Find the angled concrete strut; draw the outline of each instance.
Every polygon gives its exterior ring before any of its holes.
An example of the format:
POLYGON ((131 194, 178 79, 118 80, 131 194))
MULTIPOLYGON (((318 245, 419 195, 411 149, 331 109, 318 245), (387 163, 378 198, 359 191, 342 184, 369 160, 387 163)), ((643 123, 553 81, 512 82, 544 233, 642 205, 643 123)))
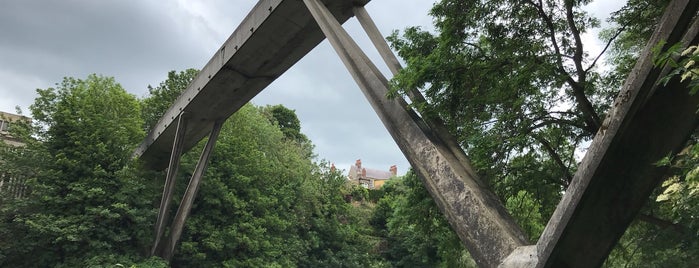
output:
POLYGON ((183 141, 185 136, 184 134, 187 129, 187 114, 181 113, 178 117, 176 130, 167 171, 164 188, 155 226, 155 237, 152 249, 151 250, 151 255, 156 255, 156 253, 165 229, 166 221, 168 219, 169 209, 175 186, 175 182, 184 145, 183 141))
POLYGON ((630 74, 608 114, 602 127, 595 137, 564 196, 556 209, 537 244, 538 267, 600 267, 614 246, 643 206, 654 189, 667 173, 668 167, 660 167, 655 164, 664 157, 678 153, 695 130, 699 121, 696 111, 699 104, 699 96, 689 94, 686 84, 680 83, 678 78, 672 79, 665 87, 657 82, 667 71, 653 65, 653 54, 651 49, 664 39, 670 45, 681 42, 685 45, 699 43, 699 22, 696 18, 699 2, 695 0, 675 0, 669 4, 657 28, 630 74))
POLYGON ((403 99, 387 99, 388 82, 341 26, 329 13, 326 7, 317 0, 304 0, 309 9, 328 39, 386 127, 417 173, 456 232, 465 244, 478 264, 487 267, 495 267, 514 249, 527 243, 523 233, 496 198, 472 172, 471 167, 459 161, 443 141, 439 140, 403 99))
POLYGON ((182 198, 181 203, 177 211, 172 223, 169 236, 166 242, 162 247, 162 252, 158 255, 169 261, 172 257, 174 253, 175 247, 181 235, 187 218, 191 210, 195 198, 198 192, 202 178, 208 166, 209 160, 222 127, 223 121, 222 120, 215 122, 215 123, 204 148, 197 163, 187 188, 182 198))

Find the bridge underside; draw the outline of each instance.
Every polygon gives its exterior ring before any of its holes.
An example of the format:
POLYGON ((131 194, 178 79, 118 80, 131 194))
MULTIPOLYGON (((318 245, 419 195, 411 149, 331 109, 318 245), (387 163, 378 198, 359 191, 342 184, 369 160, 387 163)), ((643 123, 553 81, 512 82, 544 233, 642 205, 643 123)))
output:
MULTIPOLYGON (((210 132, 215 121, 222 119, 226 119, 248 102, 325 39, 317 24, 310 15, 303 2, 288 0, 261 0, 252 10, 204 67, 199 74, 153 128, 134 153, 134 157, 138 157, 151 168, 161 170, 167 167, 175 135, 178 117, 183 111, 189 115, 189 120, 185 135, 183 148, 186 152, 210 132)), ((352 7, 363 6, 370 0, 359 0, 343 1, 325 0, 324 2, 337 20, 343 23, 353 16, 352 7)))
MULTIPOLYGON (((323 40, 327 38, 450 223, 479 265, 485 267, 591 267, 600 266, 666 172, 665 168, 653 164, 663 157, 679 151, 699 122, 696 112, 699 96, 689 96, 684 86, 676 79, 661 87, 656 81, 668 71, 653 66, 650 48, 662 39, 670 43, 698 44, 699 23, 696 17, 699 1, 675 0, 669 6, 661 22, 624 86, 601 130, 593 141, 571 184, 538 242, 529 245, 521 231, 495 196, 475 174, 465 154, 440 123, 423 119, 414 112, 402 98, 386 99, 389 83, 341 26, 344 21, 356 15, 393 72, 398 72, 400 66, 363 7, 370 0, 352 1, 308 0, 261 0, 154 128, 134 154, 154 169, 169 168, 156 229, 156 241, 160 241, 163 232, 180 154, 190 149, 213 129, 213 133, 190 184, 170 230, 177 234, 164 240, 165 246, 155 243, 153 253, 167 258, 171 256, 202 175, 220 123, 240 108, 323 40)), ((420 98, 418 91, 410 98, 420 98)))

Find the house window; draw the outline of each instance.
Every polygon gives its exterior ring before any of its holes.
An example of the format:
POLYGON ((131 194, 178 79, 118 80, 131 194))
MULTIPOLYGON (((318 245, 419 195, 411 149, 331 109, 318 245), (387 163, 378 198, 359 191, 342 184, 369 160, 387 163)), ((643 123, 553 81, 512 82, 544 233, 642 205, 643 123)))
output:
POLYGON ((0 120, 0 132, 5 132, 9 131, 10 123, 10 122, 4 120, 0 120))

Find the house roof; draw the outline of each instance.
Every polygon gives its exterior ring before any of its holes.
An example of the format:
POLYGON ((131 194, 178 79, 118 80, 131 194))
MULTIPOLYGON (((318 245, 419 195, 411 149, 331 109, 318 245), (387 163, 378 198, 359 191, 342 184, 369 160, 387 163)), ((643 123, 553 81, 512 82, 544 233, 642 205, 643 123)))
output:
POLYGON ((369 178, 377 180, 386 180, 392 177, 392 174, 388 171, 379 170, 366 168, 366 177, 369 178))
MULTIPOLYGON (((380 170, 368 168, 363 168, 366 172, 366 178, 370 179, 381 180, 385 180, 389 179, 393 176, 391 172, 389 171, 380 170)), ((357 173, 362 173, 360 172, 362 171, 358 172, 357 166, 351 166, 349 172, 348 177, 351 179, 357 179, 357 173)))

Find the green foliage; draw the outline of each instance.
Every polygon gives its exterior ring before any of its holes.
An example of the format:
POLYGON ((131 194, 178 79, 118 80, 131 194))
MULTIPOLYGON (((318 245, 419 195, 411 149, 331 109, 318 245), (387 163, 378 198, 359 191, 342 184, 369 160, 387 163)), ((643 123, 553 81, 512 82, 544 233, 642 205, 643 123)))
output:
POLYGON ((168 72, 167 79, 159 84, 157 87, 148 86, 149 96, 148 96, 142 100, 141 111, 144 122, 143 128, 147 131, 153 128, 153 127, 167 110, 194 79, 198 75, 199 71, 195 69, 186 69, 188 70, 177 72, 175 70, 168 72))
POLYGON ((394 94, 406 94, 413 89, 419 89, 425 96, 425 103, 413 98, 413 105, 426 119, 439 117, 468 153, 473 164, 480 174, 494 189, 503 202, 525 190, 541 205, 537 225, 543 225, 560 198, 560 193, 569 183, 578 163, 574 153, 595 134, 601 122, 601 116, 615 89, 601 87, 594 58, 586 53, 585 48, 578 40, 582 32, 598 26, 598 21, 588 16, 581 8, 587 1, 505 1, 464 1, 444 0, 438 2, 431 11, 438 32, 432 33, 414 27, 406 29, 400 37, 396 32, 388 39, 408 65, 391 81, 394 94))
MULTIPOLYGON (((412 99, 412 105, 426 120, 441 119, 467 153, 478 173, 493 189, 531 239, 537 238, 572 178, 585 147, 596 133, 608 108, 656 26, 668 0, 631 0, 609 19, 613 27, 603 30, 602 37, 610 45, 602 51, 608 55, 590 55, 582 41, 582 34, 599 26, 599 20, 591 17, 581 8, 592 1, 511 1, 507 0, 485 1, 440 0, 431 9, 436 31, 431 32, 415 27, 408 28, 401 33, 396 32, 388 39, 408 65, 391 81, 392 89, 391 96, 406 96, 412 99), (610 65, 601 71, 598 65, 605 57, 610 65), (424 95, 424 100, 415 97, 415 89, 424 95)), ((697 252, 691 241, 696 236, 651 235, 659 229, 676 229, 662 226, 668 223, 693 226, 695 212, 684 210, 680 213, 671 213, 686 204, 685 209, 697 204, 683 202, 670 204, 670 196, 692 197, 690 185, 679 179, 684 185, 668 184, 669 192, 659 195, 667 200, 646 207, 652 217, 630 229, 606 265, 615 266, 645 266, 649 264, 686 266, 697 252), (627 249, 634 254, 620 254, 627 249)), ((697 47, 671 49, 659 58, 677 68, 669 75, 677 75, 690 84, 691 92, 696 91, 698 85, 696 61, 697 47)), ((378 226, 390 226, 391 212, 396 213, 392 206, 402 203, 380 200, 372 223, 378 226)))
MULTIPOLYGON (((694 156, 696 137, 692 137, 686 150, 678 156, 670 155, 660 160, 655 164, 671 167, 668 177, 643 210, 637 221, 633 223, 621 239, 605 263, 605 267, 690 267, 696 264, 699 250, 697 225, 695 217, 698 203, 692 203, 691 183, 688 183, 691 172, 699 163, 694 156)), ((609 86, 619 87, 625 80, 640 53, 658 24, 665 7, 671 1, 667 0, 630 0, 622 9, 612 14, 610 21, 617 24, 604 32, 603 38, 612 38, 619 34, 611 46, 611 55, 609 61, 614 69, 604 78, 609 86)), ((691 60, 695 60, 695 49, 685 48, 678 44, 667 45, 663 42, 654 47, 654 63, 658 66, 667 64, 671 68, 671 72, 659 80, 662 86, 677 75, 690 80, 688 89, 690 93, 695 93, 697 86, 696 76, 693 74, 691 60)))
POLYGON ((91 172, 114 172, 120 169, 128 160, 134 144, 143 136, 140 126, 136 125, 141 123, 138 101, 111 78, 90 75, 86 80, 71 78, 66 78, 55 88, 37 89, 39 96, 30 108, 36 123, 45 128, 39 135, 51 154, 57 158, 57 168, 64 172, 75 172, 70 175, 79 175, 91 172))
POLYGON ((1 248, 6 253, 0 254, 0 266, 48 266, 65 267, 110 265, 116 263, 131 263, 141 258, 151 228, 146 228, 154 215, 151 203, 153 196, 137 170, 133 168, 124 168, 129 162, 132 150, 143 135, 138 101, 111 78, 91 75, 84 79, 66 78, 55 88, 37 90, 39 96, 31 108, 37 128, 27 128, 24 138, 28 146, 1 151, 3 164, 13 166, 14 174, 27 177, 30 194, 24 199, 13 200, 2 205, 0 228, 3 236, 1 248))
POLYGON ((540 206, 534 196, 524 190, 520 190, 515 197, 513 196, 507 199, 505 205, 509 212, 515 219, 518 224, 529 236, 529 241, 537 241, 545 226, 544 224, 547 219, 542 219, 541 210, 540 206))
POLYGON ((620 10, 613 12, 608 20, 613 26, 602 31, 601 38, 608 42, 611 42, 609 57, 606 59, 611 66, 612 70, 606 74, 603 78, 605 86, 616 88, 620 87, 633 67, 642 50, 646 45, 648 40, 658 24, 665 7, 671 1, 667 0, 629 0, 620 10))
MULTIPOLYGON (((145 259, 152 244, 152 225, 155 218, 155 205, 162 187, 162 172, 146 172, 129 160, 133 147, 143 136, 141 114, 152 119, 164 112, 166 103, 183 90, 186 83, 176 83, 189 73, 171 73, 169 78, 143 102, 154 105, 149 109, 139 109, 139 102, 110 78, 93 75, 84 80, 67 78, 55 88, 39 90, 39 96, 32 108, 35 126, 17 127, 15 135, 27 144, 23 147, 0 146, 0 166, 6 175, 26 179, 31 191, 27 198, 1 198, 0 207, 0 266, 111 267, 166 267, 166 263, 156 258, 145 259)), ((387 263, 370 250, 378 243, 368 222, 371 206, 354 206, 344 200, 351 190, 342 174, 330 170, 325 163, 312 163, 312 145, 300 131, 300 125, 279 124, 278 117, 297 119, 292 110, 279 106, 268 109, 246 105, 225 124, 200 191, 171 265, 190 267, 248 266, 305 267, 381 267, 387 263), (276 111, 275 120, 270 120, 265 111, 276 111)), ((196 160, 198 147, 184 156, 179 182, 187 180, 196 160)))
POLYGON ((666 46, 665 42, 662 42, 654 47, 655 58, 654 63, 657 66, 664 66, 666 65, 671 68, 670 72, 659 80, 659 84, 666 85, 673 78, 680 75, 680 81, 683 82, 688 79, 688 88, 691 95, 695 94, 699 89, 699 66, 696 64, 699 59, 699 46, 695 45, 684 48, 681 43, 677 43, 663 51, 662 48, 666 46))
POLYGON ((697 239, 694 235, 687 237, 685 233, 679 232, 673 228, 664 228, 657 225, 644 222, 636 222, 631 225, 610 255, 604 265, 604 267, 693 267, 699 261, 697 253, 699 250, 697 243, 697 239), (677 241, 683 241, 678 244, 677 241))
POLYGON ((414 173, 410 171, 401 179, 391 180, 384 185, 381 190, 384 194, 377 204, 370 222, 376 228, 378 233, 386 239, 385 245, 380 249, 381 255, 389 261, 394 267, 475 267, 475 263, 461 243, 456 233, 452 230, 427 191, 414 173))
POLYGON ((440 118, 465 150, 479 174, 489 183, 532 240, 536 240, 572 178, 577 166, 576 152, 593 137, 601 123, 601 114, 607 108, 615 89, 602 87, 594 56, 590 56, 579 39, 581 33, 598 26, 598 20, 587 15, 581 8, 587 1, 465 1, 443 0, 436 3, 430 14, 435 18, 436 34, 415 27, 406 29, 401 36, 396 32, 388 39, 408 65, 391 82, 394 94, 408 94, 411 89, 418 89, 424 94, 426 102, 413 100, 413 106, 424 118, 440 118))
MULTIPOLYGON (((428 120, 440 118, 465 149, 480 175, 485 178, 532 240, 536 239, 572 177, 578 160, 575 156, 597 131, 602 115, 655 24, 666 1, 632 0, 611 19, 619 25, 603 33, 612 43, 613 73, 597 73, 597 57, 587 54, 579 40, 580 34, 599 25, 580 8, 590 1, 468 1, 442 0, 432 8, 437 33, 411 28, 389 38, 408 65, 392 82, 394 97, 417 89, 425 95, 425 101, 414 100, 411 105, 428 120)), ((171 265, 180 267, 472 267, 476 265, 414 172, 385 184, 381 190, 373 191, 348 185, 346 178, 323 163, 313 163, 312 144, 302 132, 296 112, 281 105, 261 107, 246 105, 226 122, 171 265)), ((150 95, 140 101, 125 92, 112 78, 90 75, 86 80, 67 78, 55 88, 37 90, 39 96, 31 108, 36 125, 13 129, 27 145, 19 148, 0 145, 0 171, 25 181, 31 190, 27 199, 0 198, 0 266, 111 267, 167 267, 159 258, 146 258, 152 242, 152 229, 164 174, 144 171, 128 159, 133 148, 199 72, 190 70, 168 73, 168 79, 155 88, 149 86, 150 95)), ((695 145, 685 157, 671 158, 664 164, 681 164, 643 212, 649 216, 633 224, 605 265, 610 266, 688 266, 697 262, 699 228, 695 220, 699 203, 698 150, 695 145)), ((685 57, 675 62, 673 55, 684 51, 672 50, 664 59, 679 70, 673 73, 696 84, 696 46, 685 49, 685 57)), ((202 144, 183 157, 174 207, 192 172, 202 144)))
POLYGON ((257 266, 290 267, 298 266, 307 267, 366 267, 376 260, 365 251, 370 247, 359 232, 368 232, 361 225, 357 225, 358 218, 352 213, 352 208, 344 199, 346 179, 337 172, 331 172, 323 163, 319 166, 311 162, 307 148, 288 138, 282 128, 266 119, 264 113, 250 105, 246 105, 229 119, 222 131, 197 200, 185 228, 173 265, 185 267, 212 267, 225 266, 242 267, 257 266))
POLYGON ((361 201, 368 200, 369 194, 369 190, 359 185, 354 185, 351 190, 350 194, 353 200, 361 201))
POLYGON ((295 111, 287 108, 282 105, 275 105, 273 106, 269 105, 261 108, 264 115, 265 114, 272 123, 277 125, 282 132, 286 138, 297 141, 302 142, 307 142, 308 140, 306 136, 301 132, 301 125, 299 120, 295 113, 295 111))
MULTIPOLYGON (((695 143, 687 147, 684 154, 679 155, 677 159, 673 162, 673 167, 677 170, 676 175, 663 182, 661 190, 655 199, 655 205, 658 205, 658 209, 662 216, 671 219, 672 222, 682 227, 686 238, 692 238, 696 241, 699 241, 699 221, 697 221, 697 215, 699 215, 699 144, 695 143)), ((698 248, 699 243, 694 243, 698 248)))
POLYGON ((289 266, 294 263, 292 257, 294 252, 302 252, 300 240, 287 236, 293 234, 295 218, 291 213, 291 209, 297 197, 293 190, 300 187, 301 175, 310 173, 310 161, 299 158, 299 154, 292 151, 296 148, 284 144, 282 132, 259 114, 256 109, 249 105, 244 107, 228 120, 221 132, 217 145, 199 194, 200 198, 193 209, 183 236, 176 261, 177 265, 207 267, 228 265, 237 266, 249 266, 256 263, 274 266, 289 266))

